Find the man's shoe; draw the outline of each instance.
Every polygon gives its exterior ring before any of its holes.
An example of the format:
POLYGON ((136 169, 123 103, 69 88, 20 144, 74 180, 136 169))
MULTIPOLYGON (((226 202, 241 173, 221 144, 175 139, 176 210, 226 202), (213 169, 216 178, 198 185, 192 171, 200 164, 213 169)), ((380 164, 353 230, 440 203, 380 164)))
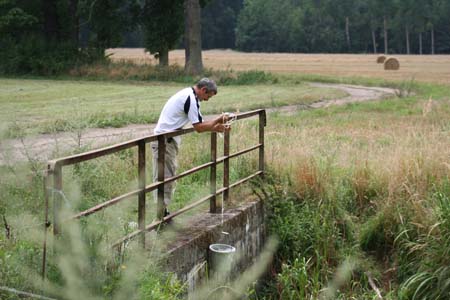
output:
MULTIPOLYGON (((165 217, 169 215, 170 215, 170 213, 167 208, 165 208, 164 213, 164 217, 165 217)), ((165 224, 169 224, 172 223, 173 220, 171 219, 167 221, 166 220, 165 224)))

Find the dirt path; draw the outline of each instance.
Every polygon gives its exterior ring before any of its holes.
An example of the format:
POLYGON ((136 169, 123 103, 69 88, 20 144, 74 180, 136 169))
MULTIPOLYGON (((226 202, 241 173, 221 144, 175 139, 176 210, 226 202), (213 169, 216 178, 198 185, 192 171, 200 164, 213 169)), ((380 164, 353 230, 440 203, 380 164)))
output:
MULTIPOLYGON (((119 128, 107 128, 103 129, 95 128, 87 129, 80 133, 69 132, 65 132, 54 134, 44 134, 33 137, 26 137, 23 139, 13 139, 5 140, 0 142, 0 165, 11 165, 17 162, 34 160, 45 161, 53 157, 59 157, 70 150, 80 146, 87 149, 96 148, 152 134, 153 130, 155 124, 137 124, 119 128)), ((294 105, 267 109, 268 112, 272 112, 277 111, 285 113, 292 113, 300 109, 310 109, 327 107, 331 105, 343 105, 349 103, 360 102, 380 99, 394 96, 396 92, 392 89, 386 88, 355 86, 351 85, 311 83, 312 86, 317 87, 337 88, 344 91, 349 95, 343 98, 316 102, 310 105, 294 105)))

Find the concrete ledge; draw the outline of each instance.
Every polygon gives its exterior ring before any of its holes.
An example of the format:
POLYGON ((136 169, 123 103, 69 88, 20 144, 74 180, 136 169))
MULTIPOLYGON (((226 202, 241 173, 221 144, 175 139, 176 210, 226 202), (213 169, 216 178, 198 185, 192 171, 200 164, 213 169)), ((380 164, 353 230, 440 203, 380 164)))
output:
POLYGON ((206 278, 208 267, 208 250, 210 244, 219 243, 227 244, 236 247, 236 252, 235 257, 239 258, 235 271, 240 272, 244 270, 253 263, 256 258, 260 253, 265 241, 266 231, 264 220, 264 208, 261 201, 256 201, 247 203, 237 208, 231 209, 224 211, 222 223, 222 214, 215 214, 205 213, 197 216, 182 228, 176 231, 175 236, 167 245, 168 258, 167 259, 167 271, 174 272, 181 281, 188 282, 189 287, 188 290, 191 291, 206 278), (223 231, 229 233, 224 235, 223 231))

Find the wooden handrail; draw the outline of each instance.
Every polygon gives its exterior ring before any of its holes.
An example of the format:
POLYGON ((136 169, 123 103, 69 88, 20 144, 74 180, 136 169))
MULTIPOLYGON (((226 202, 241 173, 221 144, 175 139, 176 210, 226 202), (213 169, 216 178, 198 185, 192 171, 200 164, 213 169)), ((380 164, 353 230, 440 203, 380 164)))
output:
MULTIPOLYGON (((141 235, 141 243, 145 245, 144 232, 155 229, 161 224, 205 202, 210 200, 210 213, 217 213, 221 208, 216 201, 216 197, 222 194, 224 201, 228 199, 230 189, 257 176, 264 176, 264 128, 266 124, 266 114, 264 108, 235 115, 237 121, 259 115, 259 143, 235 153, 230 153, 230 133, 226 132, 224 136, 224 156, 217 158, 217 133, 211 132, 211 158, 210 162, 205 163, 168 178, 164 178, 164 160, 165 145, 164 141, 168 138, 183 135, 194 132, 193 128, 183 129, 167 133, 147 136, 135 139, 114 145, 90 151, 49 161, 47 167, 44 178, 45 200, 48 204, 49 197, 48 188, 57 192, 53 193, 53 235, 59 234, 61 223, 80 218, 90 215, 134 196, 138 196, 138 229, 115 243, 116 246, 137 236, 141 235), (63 221, 60 218, 61 195, 63 187, 62 172, 63 167, 76 164, 116 153, 129 148, 138 147, 138 189, 129 192, 106 201, 70 217, 63 221), (164 190, 164 185, 210 167, 210 194, 203 198, 169 215, 164 217, 161 210, 164 190), (230 184, 229 179, 229 159, 259 149, 259 170, 247 177, 230 184), (158 181, 146 185, 146 144, 157 141, 160 145, 158 159, 158 181), (145 197, 147 193, 158 189, 158 220, 153 222, 149 225, 145 225, 145 197), (223 187, 218 190, 216 186, 217 168, 218 163, 224 165, 223 187), (48 186, 49 176, 53 177, 53 188, 48 186)), ((48 205, 45 205, 45 215, 48 216, 48 205)), ((44 250, 43 269, 45 271, 45 252, 44 250)))
MULTIPOLYGON (((165 136, 166 138, 173 137, 186 134, 194 131, 193 127, 179 130, 167 133, 146 136, 144 137, 135 139, 118 144, 82 153, 61 158, 53 160, 51 160, 47 163, 49 172, 53 172, 56 166, 65 166, 74 164, 93 159, 99 157, 108 155, 137 146, 140 142, 149 143, 153 141, 157 141, 159 136, 165 136)), ((265 117, 265 110, 263 109, 256 110, 238 114, 236 116, 236 120, 239 120, 257 115, 264 114, 265 117)), ((263 126, 266 126, 265 121, 264 122, 263 126)))

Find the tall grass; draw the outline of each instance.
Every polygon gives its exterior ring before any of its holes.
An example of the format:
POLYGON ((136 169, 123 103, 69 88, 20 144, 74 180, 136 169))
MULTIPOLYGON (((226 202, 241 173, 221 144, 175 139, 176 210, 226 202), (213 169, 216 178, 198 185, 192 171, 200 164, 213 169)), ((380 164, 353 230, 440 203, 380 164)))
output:
POLYGON ((357 261, 349 279, 332 297, 346 299, 372 299, 376 294, 368 283, 367 272, 375 274, 377 284, 388 299, 448 299, 448 238, 447 227, 448 196, 450 141, 448 132, 450 103, 447 98, 431 101, 420 97, 396 99, 311 112, 301 112, 291 117, 274 115, 269 119, 267 157, 271 171, 278 179, 266 186, 262 192, 270 205, 269 223, 272 231, 280 237, 280 248, 277 254, 279 266, 267 299, 289 297, 298 299, 323 298, 335 272, 348 256, 357 261), (407 115, 396 109, 398 105, 410 110, 407 115), (369 264, 364 262, 374 260, 369 264))

